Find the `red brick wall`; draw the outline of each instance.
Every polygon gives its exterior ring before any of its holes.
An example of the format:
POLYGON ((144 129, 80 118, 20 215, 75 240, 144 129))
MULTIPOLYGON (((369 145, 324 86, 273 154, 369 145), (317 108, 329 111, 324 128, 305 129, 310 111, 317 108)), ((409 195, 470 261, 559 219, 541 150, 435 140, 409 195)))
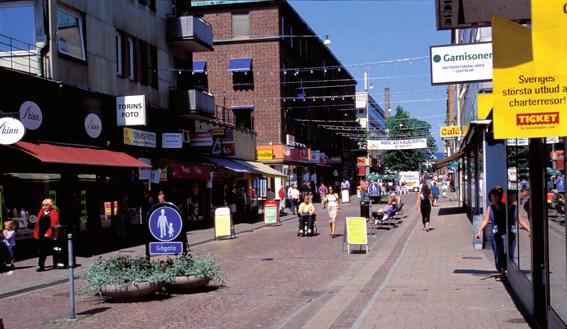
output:
MULTIPOLYGON (((243 40, 236 42, 215 44, 213 52, 201 52, 193 54, 194 60, 207 60, 209 91, 214 94, 216 103, 226 107, 246 105, 254 105, 254 120, 258 144, 281 143, 281 117, 280 94, 280 53, 278 41, 257 41, 243 40), (240 58, 243 57, 251 57, 254 77, 254 89, 234 91, 231 73, 227 71, 230 58, 240 58)), ((279 36, 279 17, 277 8, 271 9, 258 9, 249 12, 250 30, 251 37, 279 36)), ((212 25, 215 40, 229 40, 231 36, 231 12, 204 14, 203 19, 212 25)))

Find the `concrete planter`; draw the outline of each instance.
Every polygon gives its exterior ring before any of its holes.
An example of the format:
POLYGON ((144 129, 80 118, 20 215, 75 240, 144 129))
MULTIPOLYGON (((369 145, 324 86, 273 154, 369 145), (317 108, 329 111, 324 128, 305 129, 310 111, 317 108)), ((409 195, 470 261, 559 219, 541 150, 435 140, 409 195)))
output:
POLYGON ((149 296, 157 292, 163 285, 162 283, 139 283, 141 284, 117 285, 105 285, 101 287, 100 291, 102 296, 109 299, 134 299, 149 296))
POLYGON ((207 286, 210 280, 209 278, 198 278, 194 276, 176 276, 173 281, 169 283, 169 288, 173 290, 192 290, 201 288, 207 286))

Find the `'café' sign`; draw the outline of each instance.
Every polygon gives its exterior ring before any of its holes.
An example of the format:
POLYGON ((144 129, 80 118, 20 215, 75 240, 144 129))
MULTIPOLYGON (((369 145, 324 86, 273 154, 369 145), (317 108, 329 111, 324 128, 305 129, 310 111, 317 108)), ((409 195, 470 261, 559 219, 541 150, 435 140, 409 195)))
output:
POLYGON ((19 120, 9 117, 0 118, 0 144, 5 145, 10 145, 15 143, 19 141, 23 138, 25 131, 23 124, 19 120))

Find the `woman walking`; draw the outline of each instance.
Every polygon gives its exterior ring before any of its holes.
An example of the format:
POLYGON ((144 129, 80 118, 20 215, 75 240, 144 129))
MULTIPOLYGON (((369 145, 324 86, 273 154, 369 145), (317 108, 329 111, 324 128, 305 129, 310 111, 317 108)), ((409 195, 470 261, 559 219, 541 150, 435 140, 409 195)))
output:
POLYGON ((422 217, 423 230, 427 232, 429 231, 431 209, 433 201, 431 190, 427 184, 423 183, 417 197, 416 206, 416 210, 420 209, 422 217))
POLYGON ((337 211, 340 207, 340 200, 338 194, 334 192, 333 187, 330 186, 328 189, 328 194, 325 195, 323 201, 327 206, 329 217, 330 231, 330 235, 333 239, 335 237, 336 221, 337 211))
POLYGON ((45 261, 48 255, 51 251, 51 238, 53 233, 51 228, 59 224, 59 213, 53 206, 53 201, 50 199, 44 199, 42 202, 42 208, 37 215, 38 219, 35 225, 33 235, 34 238, 39 241, 39 250, 38 269, 35 271, 41 272, 45 270, 45 261))

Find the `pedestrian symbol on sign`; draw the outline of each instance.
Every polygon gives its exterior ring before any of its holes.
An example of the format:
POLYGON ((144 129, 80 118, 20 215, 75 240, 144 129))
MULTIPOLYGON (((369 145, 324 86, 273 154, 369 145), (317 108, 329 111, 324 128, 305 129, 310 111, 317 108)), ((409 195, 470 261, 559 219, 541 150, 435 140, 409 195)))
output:
POLYGON ((153 237, 159 241, 171 241, 175 239, 181 233, 182 229, 182 219, 179 213, 173 208, 167 206, 163 206, 154 210, 151 214, 148 223, 150 231, 153 237))

